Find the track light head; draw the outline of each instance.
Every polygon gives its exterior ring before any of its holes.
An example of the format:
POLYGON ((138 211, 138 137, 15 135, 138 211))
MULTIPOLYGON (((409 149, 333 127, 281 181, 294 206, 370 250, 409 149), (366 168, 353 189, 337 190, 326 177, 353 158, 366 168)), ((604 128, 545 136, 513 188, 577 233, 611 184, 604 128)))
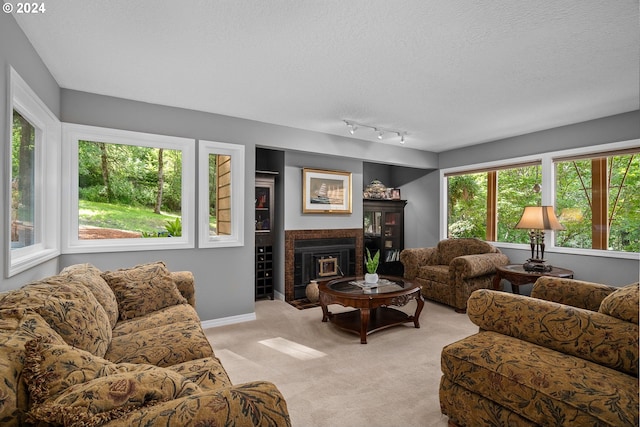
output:
POLYGON ((357 127, 353 122, 347 120, 343 120, 348 127, 349 129, 349 133, 352 135, 356 133, 357 127))

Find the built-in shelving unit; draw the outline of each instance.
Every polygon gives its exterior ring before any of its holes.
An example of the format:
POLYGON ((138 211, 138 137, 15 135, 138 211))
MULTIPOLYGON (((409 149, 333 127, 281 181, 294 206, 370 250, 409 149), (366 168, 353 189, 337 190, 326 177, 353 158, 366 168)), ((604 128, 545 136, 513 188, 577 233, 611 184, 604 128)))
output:
POLYGON ((267 298, 274 299, 274 261, 272 228, 274 217, 275 179, 276 173, 261 172, 256 174, 255 187, 255 210, 254 214, 255 228, 255 298, 259 299, 267 298))

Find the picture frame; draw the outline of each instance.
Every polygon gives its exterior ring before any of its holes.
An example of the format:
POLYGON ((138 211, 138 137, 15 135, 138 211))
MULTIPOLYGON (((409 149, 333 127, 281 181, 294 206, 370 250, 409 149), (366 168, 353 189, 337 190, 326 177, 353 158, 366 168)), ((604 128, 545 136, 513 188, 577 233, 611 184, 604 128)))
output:
POLYGON ((349 172, 308 168, 303 168, 303 183, 302 187, 303 191, 302 199, 303 203, 303 213, 308 214, 348 214, 352 213, 352 174, 349 172))
POLYGON ((391 197, 389 197, 393 200, 400 200, 401 198, 401 193, 400 188, 392 188, 391 191, 391 197))

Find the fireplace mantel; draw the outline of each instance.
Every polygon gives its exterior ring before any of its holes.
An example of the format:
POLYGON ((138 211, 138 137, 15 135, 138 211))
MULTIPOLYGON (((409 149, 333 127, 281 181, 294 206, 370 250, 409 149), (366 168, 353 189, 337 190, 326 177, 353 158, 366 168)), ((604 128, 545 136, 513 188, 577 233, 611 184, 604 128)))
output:
MULTIPOLYGON (((311 230, 285 230, 285 301, 291 301, 295 299, 294 290, 294 270, 295 272, 294 258, 295 242, 301 240, 321 239, 342 238, 355 238, 356 260, 363 260, 363 231, 360 227, 356 229, 333 229, 311 230)), ((356 271, 356 275, 363 275, 363 262, 355 262, 356 271)))

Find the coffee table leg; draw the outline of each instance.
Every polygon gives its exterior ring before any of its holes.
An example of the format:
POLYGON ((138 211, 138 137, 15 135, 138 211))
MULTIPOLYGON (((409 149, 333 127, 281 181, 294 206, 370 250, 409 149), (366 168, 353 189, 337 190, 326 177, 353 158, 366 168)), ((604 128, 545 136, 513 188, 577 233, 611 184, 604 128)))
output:
POLYGON ((324 293, 319 295, 320 304, 322 309, 323 315, 322 322, 327 322, 329 318, 330 314, 329 310, 328 309, 328 301, 324 293))
POLYGON ((416 298, 417 303, 417 307, 415 312, 414 315, 414 320, 413 318, 415 328, 420 328, 419 319, 420 314, 424 306, 424 298, 423 298, 421 293, 420 292, 416 298))
POLYGON ((366 344, 367 342, 367 334, 370 315, 370 310, 367 308, 364 308, 360 309, 361 322, 360 327, 360 332, 361 344, 366 344))

